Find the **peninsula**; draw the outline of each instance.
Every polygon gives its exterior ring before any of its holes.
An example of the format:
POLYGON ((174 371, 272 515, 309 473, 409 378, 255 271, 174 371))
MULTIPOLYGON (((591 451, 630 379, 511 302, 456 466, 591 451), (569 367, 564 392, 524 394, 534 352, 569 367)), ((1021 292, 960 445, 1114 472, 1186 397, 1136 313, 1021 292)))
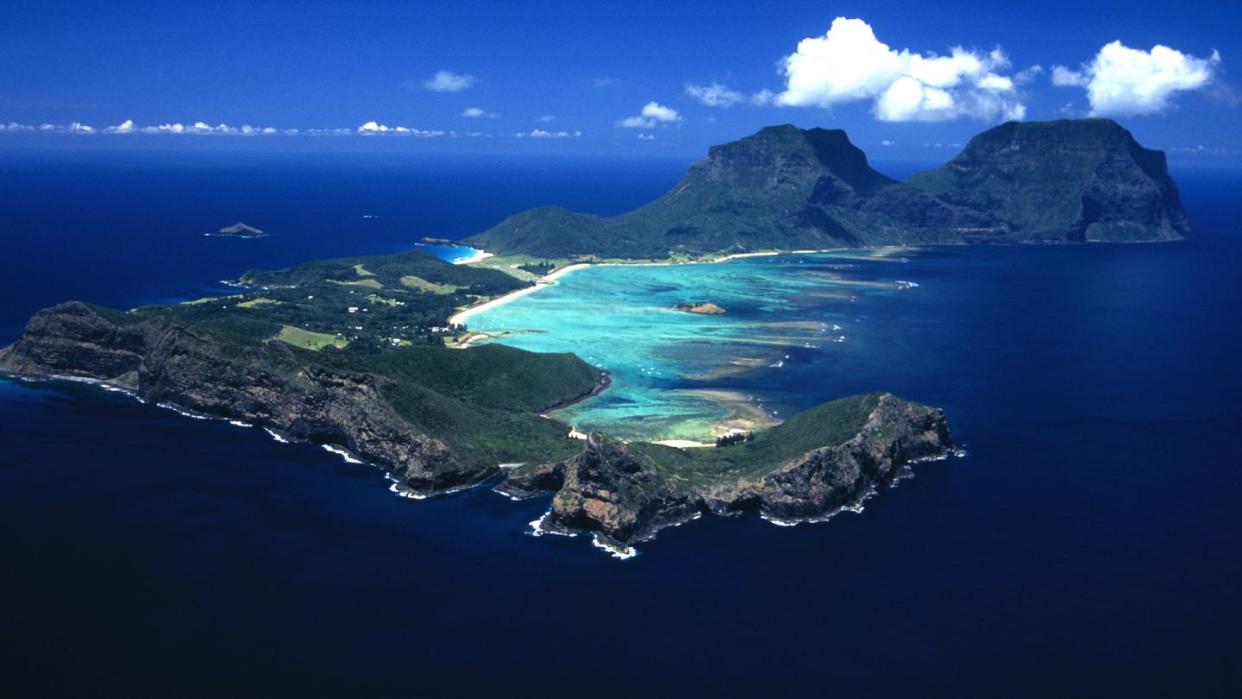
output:
MULTIPOLYGON (((462 349, 469 310, 551 282, 533 273, 595 260, 666 261, 881 244, 1053 243, 1177 240, 1189 231, 1162 154, 1139 147, 1128 132, 1109 120, 1005 124, 978 136, 950 164, 899 183, 873 170, 843 132, 780 126, 713 149, 672 191, 645 207, 619 217, 603 218, 547 208, 520 213, 465 242, 500 255, 471 264, 451 264, 419 251, 318 261, 282 270, 246 272, 233 295, 121 311, 72 301, 38 312, 15 344, 0 350, 0 371, 32 379, 69 378, 103 383, 177 410, 249 423, 285 439, 323 444, 388 470, 398 493, 420 497, 499 480, 498 490, 514 498, 554 493, 538 531, 591 531, 599 544, 622 556, 662 528, 705 514, 756 511, 779 523, 819 519, 853 505, 918 461, 946 457, 954 448, 943 412, 881 391, 827 402, 749 437, 711 448, 683 449, 578 432, 550 412, 606 390, 608 375, 572 354, 537 354, 493 343, 462 349)), ((717 314, 725 310, 705 301, 678 310, 717 314)))

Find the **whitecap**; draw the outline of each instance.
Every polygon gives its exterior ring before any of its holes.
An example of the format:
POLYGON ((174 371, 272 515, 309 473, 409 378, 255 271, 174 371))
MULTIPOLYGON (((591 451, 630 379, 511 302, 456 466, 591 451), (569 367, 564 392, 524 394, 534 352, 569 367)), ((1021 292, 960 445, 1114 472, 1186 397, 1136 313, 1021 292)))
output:
POLYGON ((592 538, 592 545, 607 552, 613 557, 619 560, 626 560, 634 557, 638 555, 638 551, 633 547, 616 545, 603 540, 599 534, 595 534, 592 538))
POLYGON ((346 450, 329 444, 324 444, 320 446, 325 450, 342 457, 344 461, 348 463, 361 464, 364 462, 356 458, 346 450))

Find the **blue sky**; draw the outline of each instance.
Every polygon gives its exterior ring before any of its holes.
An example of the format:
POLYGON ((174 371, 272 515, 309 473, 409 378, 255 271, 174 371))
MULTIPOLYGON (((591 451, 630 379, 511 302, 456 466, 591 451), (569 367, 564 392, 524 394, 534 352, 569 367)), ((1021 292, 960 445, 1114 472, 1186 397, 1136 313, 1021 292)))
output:
POLYGON ((708 147, 774 123, 845 128, 875 159, 943 160, 973 133, 1009 118, 1044 119, 1101 114, 1115 116, 1149 146, 1171 149, 1175 157, 1206 162, 1242 162, 1242 89, 1232 65, 1242 59, 1242 2, 991 2, 924 3, 840 2, 631 2, 610 4, 545 2, 291 3, 14 3, 6 9, 0 33, 0 147, 63 147, 369 149, 456 152, 699 155, 708 147))

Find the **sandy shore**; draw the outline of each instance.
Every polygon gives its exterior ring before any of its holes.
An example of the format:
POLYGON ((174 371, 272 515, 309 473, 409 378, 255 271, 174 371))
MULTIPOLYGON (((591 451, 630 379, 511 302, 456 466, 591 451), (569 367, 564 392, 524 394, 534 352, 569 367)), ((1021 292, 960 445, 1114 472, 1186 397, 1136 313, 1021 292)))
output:
MULTIPOLYGON (((522 288, 499 297, 491 299, 481 304, 469 307, 460 311, 449 318, 449 325, 465 323, 467 319, 476 314, 505 304, 523 296, 533 293, 553 283, 559 278, 573 271, 591 266, 586 263, 567 265, 537 280, 534 286, 522 288)), ((490 252, 484 255, 491 257, 490 252)))
POLYGON ((456 265, 469 264, 477 262, 494 256, 495 254, 476 249, 476 251, 470 256, 453 260, 452 264, 456 265))
POLYGON ((689 440, 670 439, 672 440, 663 440, 652 442, 655 444, 678 448, 714 448, 715 444, 711 444, 689 440))

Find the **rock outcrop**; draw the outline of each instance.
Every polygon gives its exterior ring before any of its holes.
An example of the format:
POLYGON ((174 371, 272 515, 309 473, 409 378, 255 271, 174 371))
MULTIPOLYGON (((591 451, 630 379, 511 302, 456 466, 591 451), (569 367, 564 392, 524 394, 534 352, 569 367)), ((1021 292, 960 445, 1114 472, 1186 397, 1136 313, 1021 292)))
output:
MULTIPOLYGON (((860 502, 877 488, 889 485, 913 462, 947 457, 954 449, 943 411, 882 393, 857 402, 859 429, 850 437, 756 469, 753 476, 701 480, 689 478, 667 451, 637 454, 638 446, 626 445, 598 435, 590 436, 581 454, 564 462, 515 468, 497 490, 513 497, 528 497, 544 492, 554 492, 550 509, 540 526, 558 532, 589 531, 610 548, 624 549, 653 537, 660 529, 685 522, 705 512, 727 515, 754 510, 776 521, 791 522, 821 519, 860 502)), ((853 418, 838 411, 825 414, 822 438, 826 443, 834 440, 829 422, 853 418)), ((710 455, 711 449, 700 449, 694 453, 710 455)))

